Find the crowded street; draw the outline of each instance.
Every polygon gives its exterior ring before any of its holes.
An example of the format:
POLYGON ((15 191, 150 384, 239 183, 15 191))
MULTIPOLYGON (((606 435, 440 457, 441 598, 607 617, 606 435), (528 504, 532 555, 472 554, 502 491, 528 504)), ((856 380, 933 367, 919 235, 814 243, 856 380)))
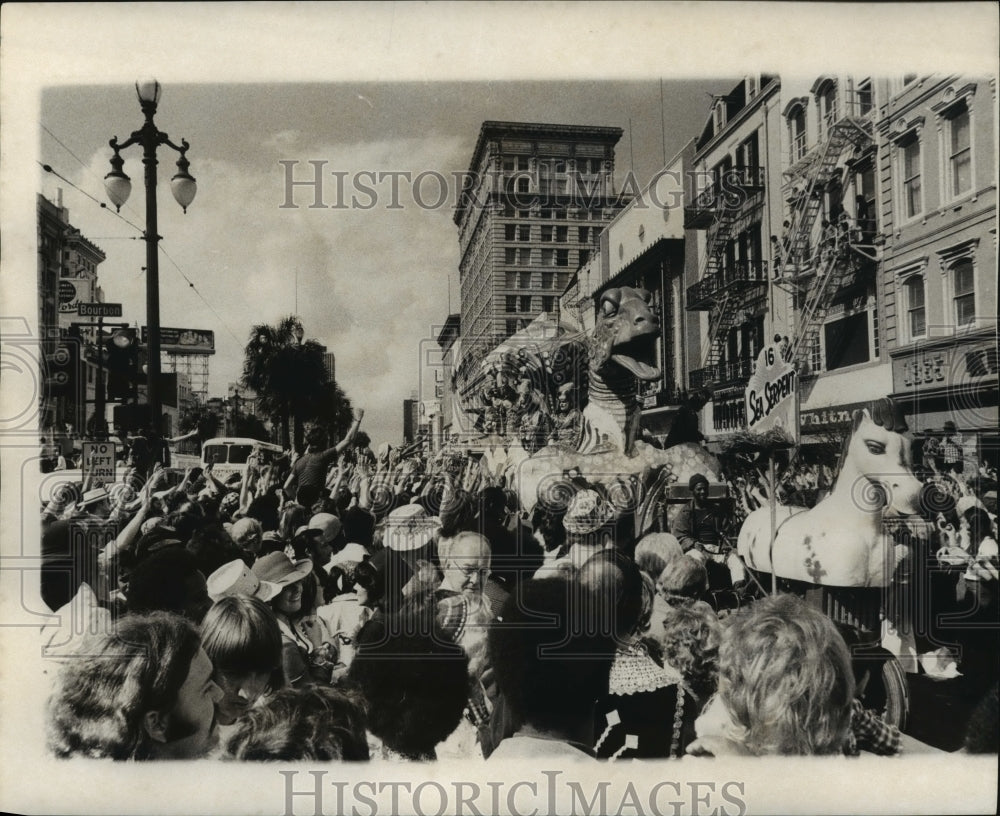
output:
POLYGON ((691 78, 224 83, 153 78, 41 88, 33 191, 38 298, 30 320, 4 323, 5 391, 27 381, 27 420, 4 437, 5 528, 4 569, 10 620, 36 700, 24 704, 45 759, 102 787, 118 773, 156 774, 158 806, 180 813, 186 788, 240 779, 222 812, 245 808, 257 782, 277 789, 255 807, 285 813, 743 813, 838 808, 823 798, 828 770, 851 797, 867 786, 877 812, 913 807, 937 762, 960 769, 979 807, 997 782, 981 763, 1000 751, 1000 657, 995 78, 972 72, 882 72, 832 65, 830 72, 753 72, 749 66, 691 78), (758 766, 775 775, 763 795, 751 780, 758 766), (191 776, 162 760, 198 761, 191 776))

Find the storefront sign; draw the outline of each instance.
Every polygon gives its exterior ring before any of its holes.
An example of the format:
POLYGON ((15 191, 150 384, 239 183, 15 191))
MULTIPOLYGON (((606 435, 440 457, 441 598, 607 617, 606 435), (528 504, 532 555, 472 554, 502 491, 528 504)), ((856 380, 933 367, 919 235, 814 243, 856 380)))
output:
POLYGON ((745 393, 747 428, 753 432, 761 433, 777 428, 784 428, 793 438, 797 436, 796 406, 797 380, 795 368, 786 360, 779 345, 769 345, 763 349, 757 359, 755 370, 749 381, 745 393))
POLYGON ((811 410, 805 410, 801 412, 800 422, 802 433, 813 434, 837 430, 841 430, 852 422, 853 412, 868 406, 869 402, 856 402, 854 403, 837 405, 811 410))
POLYGON ((997 349, 994 341, 989 341, 927 349, 919 349, 910 355, 898 357, 893 360, 893 382, 896 392, 916 391, 977 384, 988 378, 995 383, 997 375, 997 349))

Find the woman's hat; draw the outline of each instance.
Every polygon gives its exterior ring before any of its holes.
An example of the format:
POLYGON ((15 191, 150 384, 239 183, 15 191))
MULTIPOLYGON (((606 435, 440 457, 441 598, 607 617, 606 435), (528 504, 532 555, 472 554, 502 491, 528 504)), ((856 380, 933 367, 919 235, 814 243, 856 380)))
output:
POLYGON ((215 570, 207 579, 207 587, 209 595, 215 602, 225 597, 236 596, 254 597, 266 602, 273 598, 281 592, 282 586, 270 581, 263 581, 247 567, 242 560, 236 559, 215 570))
POLYGON ((424 508, 417 504, 408 504, 393 510, 386 518, 383 537, 384 546, 398 552, 408 552, 421 549, 430 543, 439 522, 436 518, 429 516, 424 508))
POLYGON ((313 566, 311 559, 303 559, 295 562, 283 552, 272 552, 260 558, 254 563, 252 571, 261 581, 271 582, 282 588, 303 579, 311 573, 313 566))
POLYGON ((563 526, 567 532, 575 534, 589 534, 597 531, 614 519, 615 511, 612 505, 603 499, 597 491, 590 489, 584 489, 575 494, 570 502, 563 520, 563 526))

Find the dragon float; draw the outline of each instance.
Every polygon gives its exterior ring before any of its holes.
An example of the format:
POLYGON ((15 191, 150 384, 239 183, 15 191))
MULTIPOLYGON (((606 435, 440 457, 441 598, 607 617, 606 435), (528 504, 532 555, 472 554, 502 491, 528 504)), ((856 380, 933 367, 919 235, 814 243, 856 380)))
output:
POLYGON ((574 491, 573 479, 604 485, 611 499, 622 509, 635 511, 639 534, 652 526, 651 502, 657 493, 672 482, 684 483, 697 472, 716 482, 723 480, 719 461, 700 445, 691 441, 663 449, 641 438, 641 414, 640 383, 658 380, 662 373, 656 362, 656 344, 660 324, 652 308, 648 291, 618 286, 601 293, 594 330, 588 334, 561 329, 533 336, 530 330, 514 335, 481 363, 491 385, 485 393, 484 430, 496 440, 484 456, 492 468, 518 493, 523 508, 529 511, 540 501, 563 506, 574 491))

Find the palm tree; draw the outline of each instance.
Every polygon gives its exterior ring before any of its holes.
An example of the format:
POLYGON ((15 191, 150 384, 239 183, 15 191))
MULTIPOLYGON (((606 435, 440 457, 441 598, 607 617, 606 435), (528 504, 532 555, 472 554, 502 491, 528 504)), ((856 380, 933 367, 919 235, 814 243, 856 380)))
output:
POLYGON ((313 341, 301 342, 302 327, 298 317, 290 315, 274 326, 263 324, 253 326, 246 348, 241 384, 257 393, 261 409, 281 425, 283 447, 290 447, 289 423, 291 419, 295 419, 294 438, 296 449, 302 449, 303 422, 311 418, 312 407, 327 387, 328 375, 323 356, 322 346, 313 341))

